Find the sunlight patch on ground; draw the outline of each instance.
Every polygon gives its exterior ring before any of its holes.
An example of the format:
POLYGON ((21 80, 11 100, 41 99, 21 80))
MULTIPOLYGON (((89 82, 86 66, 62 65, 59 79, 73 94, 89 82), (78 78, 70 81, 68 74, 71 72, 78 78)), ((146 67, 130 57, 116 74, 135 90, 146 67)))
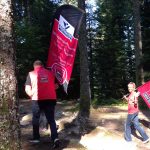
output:
POLYGON ((24 126, 25 125, 29 125, 31 123, 32 119, 32 114, 28 114, 24 116, 20 119, 20 124, 24 126))
POLYGON ((132 142, 127 142, 123 139, 119 139, 123 137, 118 138, 118 137, 114 135, 113 137, 111 132, 110 135, 107 130, 100 128, 102 127, 98 127, 91 132, 90 133, 83 136, 82 137, 80 141, 80 145, 81 144, 89 150, 108 150, 113 149, 118 150, 122 149, 120 150, 136 150, 136 144, 132 142))

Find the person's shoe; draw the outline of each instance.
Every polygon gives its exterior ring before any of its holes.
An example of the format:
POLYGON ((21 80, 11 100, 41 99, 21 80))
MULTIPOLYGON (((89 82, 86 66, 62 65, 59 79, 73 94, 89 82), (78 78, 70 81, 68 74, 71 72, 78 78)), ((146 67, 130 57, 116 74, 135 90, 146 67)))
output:
POLYGON ((29 142, 31 143, 35 143, 35 144, 40 142, 40 140, 38 139, 32 138, 34 139, 30 139, 29 142))
POLYGON ((53 144, 53 148, 58 148, 60 146, 60 142, 59 139, 55 139, 53 144))
POLYGON ((150 138, 148 138, 148 139, 143 141, 144 144, 149 142, 150 138))

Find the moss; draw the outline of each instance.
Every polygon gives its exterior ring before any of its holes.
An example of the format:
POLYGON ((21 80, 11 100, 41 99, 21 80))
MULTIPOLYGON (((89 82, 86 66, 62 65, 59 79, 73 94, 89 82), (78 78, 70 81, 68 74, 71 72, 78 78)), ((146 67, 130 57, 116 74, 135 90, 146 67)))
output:
POLYGON ((16 141, 16 137, 13 137, 11 133, 12 132, 10 128, 11 124, 12 125, 10 121, 8 119, 6 115, 4 118, 3 116, 3 121, 0 122, 0 136, 1 134, 0 143, 0 150, 18 150, 20 149, 20 145, 19 145, 20 143, 16 141))
POLYGON ((4 99, 2 99, 1 109, 0 114, 0 115, 4 115, 9 113, 9 109, 7 103, 8 102, 4 99))

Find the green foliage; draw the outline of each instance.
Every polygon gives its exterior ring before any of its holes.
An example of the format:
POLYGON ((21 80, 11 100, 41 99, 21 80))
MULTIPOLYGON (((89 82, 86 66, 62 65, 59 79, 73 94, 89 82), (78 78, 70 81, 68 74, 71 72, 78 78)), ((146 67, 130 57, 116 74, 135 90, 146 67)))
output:
POLYGON ((97 0, 97 4, 98 8, 96 12, 96 19, 98 23, 96 30, 96 35, 94 49, 93 53, 94 67, 94 84, 95 98, 108 98, 112 97, 116 99, 122 97, 122 95, 125 91, 126 84, 130 81, 134 81, 135 75, 134 76, 135 68, 134 66, 135 62, 134 57, 134 52, 131 43, 133 43, 133 32, 131 12, 131 6, 130 1, 120 1, 119 3, 115 0, 103 1, 105 0, 97 0))
POLYGON ((108 99, 93 99, 92 101, 92 105, 93 107, 104 106, 115 106, 122 105, 120 106, 125 105, 126 105, 125 101, 121 100, 123 99, 118 99, 110 98, 108 99))
MULTIPOLYGON (((95 14, 87 13, 87 27, 89 60, 90 68, 90 72, 92 95, 95 99, 111 99, 111 97, 117 99, 127 92, 126 86, 129 81, 135 81, 135 61, 134 38, 132 7, 130 0, 123 1, 111 0, 97 0, 97 8, 95 14)), ((24 96, 24 84, 27 73, 29 71, 32 69, 32 64, 35 59, 41 59, 45 63, 47 58, 47 54, 49 46, 49 42, 51 31, 51 27, 54 13, 59 4, 55 3, 55 4, 51 1, 45 0, 41 0, 29 1, 28 4, 24 1, 15 0, 15 17, 16 21, 15 26, 16 39, 17 55, 17 77, 19 82, 19 86, 18 88, 20 96, 24 96)), ((146 3, 141 7, 142 17, 141 15, 142 22, 143 50, 144 56, 142 61, 144 66, 145 80, 147 82, 150 78, 149 68, 150 56, 150 50, 149 52, 150 44, 150 40, 149 15, 150 1, 143 1, 146 3)), ((64 96, 65 99, 74 97, 75 98, 79 98, 80 86, 79 82, 80 78, 79 53, 77 49, 77 53, 73 72, 71 82, 70 80, 68 95, 64 96)), ((75 4, 74 1, 68 0, 70 1, 63 1, 63 4, 75 4)), ((58 94, 60 98, 64 94, 61 89, 58 89, 58 94)), ((87 7, 87 9, 93 9, 88 7, 87 7)), ((103 100, 104 103, 108 101, 103 100)))
POLYGON ((16 16, 15 31, 16 39, 16 43, 17 53, 16 51, 17 57, 17 75, 19 84, 18 86, 19 96, 25 97, 24 89, 24 85, 26 78, 27 74, 33 67, 33 62, 37 59, 43 60, 44 64, 47 60, 47 56, 48 52, 51 29, 52 22, 55 11, 58 5, 46 0, 37 0, 27 5, 23 5, 23 4, 18 2, 16 6, 15 12, 16 16), (17 14, 22 14, 22 17, 17 17, 17 14), (23 9, 17 9, 17 7, 20 8, 20 7, 23 9))
MULTIPOLYGON (((58 8, 58 4, 47 0, 40 0, 30 1, 26 4, 25 2, 18 1, 16 0, 15 11, 15 16, 16 20, 15 25, 16 45, 17 51, 17 71, 18 85, 19 97, 25 97, 26 95, 24 91, 24 86, 27 74, 27 73, 33 69, 33 62, 37 59, 39 59, 46 64, 48 51, 50 42, 50 37, 51 33, 54 14, 57 8, 58 8)), ((74 68, 72 78, 69 85, 68 92, 70 94, 66 95, 63 91, 62 88, 59 88, 57 93, 58 97, 71 98, 78 98, 79 96, 79 75, 80 77, 79 70, 79 59, 76 59, 74 68), (77 90, 74 90, 74 87, 77 87, 77 90)), ((79 56, 78 53, 77 56, 79 56)))
POLYGON ((149 19, 150 13, 150 2, 146 0, 144 2, 144 4, 141 10, 142 14, 141 12, 142 20, 142 35, 143 39, 142 37, 143 42, 142 40, 143 44, 143 54, 144 56, 142 61, 143 63, 145 74, 145 81, 146 81, 150 80, 150 67, 149 69, 150 63, 150 50, 149 52, 150 46, 150 37, 149 39, 150 35, 150 17, 149 19))

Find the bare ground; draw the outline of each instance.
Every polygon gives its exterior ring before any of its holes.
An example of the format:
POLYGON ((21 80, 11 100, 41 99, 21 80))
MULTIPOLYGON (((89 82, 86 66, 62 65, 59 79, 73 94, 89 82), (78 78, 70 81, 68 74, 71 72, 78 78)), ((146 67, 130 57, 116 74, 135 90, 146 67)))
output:
MULTIPOLYGON (((85 127, 85 133, 80 135, 79 128, 71 122, 77 117, 77 112, 73 111, 77 103, 78 102, 72 101, 63 101, 57 103, 56 110, 56 121, 59 126, 58 133, 59 131, 60 147, 56 150, 108 150, 112 149, 119 150, 150 150, 150 142, 144 145, 140 136, 137 132, 133 132, 133 142, 129 143, 125 141, 123 136, 124 132, 124 123, 126 118, 127 112, 127 106, 113 106, 101 107, 95 108, 97 109, 92 108, 90 118, 88 122, 85 127)), ((29 143, 28 139, 32 137, 31 110, 31 105, 29 100, 20 100, 20 117, 22 136, 22 146, 23 150, 52 150, 52 144, 49 137, 50 135, 49 130, 45 131, 41 131, 41 142, 37 144, 33 144, 29 143)), ((150 111, 140 111, 139 116, 141 124, 145 130, 150 137, 150 111)))

